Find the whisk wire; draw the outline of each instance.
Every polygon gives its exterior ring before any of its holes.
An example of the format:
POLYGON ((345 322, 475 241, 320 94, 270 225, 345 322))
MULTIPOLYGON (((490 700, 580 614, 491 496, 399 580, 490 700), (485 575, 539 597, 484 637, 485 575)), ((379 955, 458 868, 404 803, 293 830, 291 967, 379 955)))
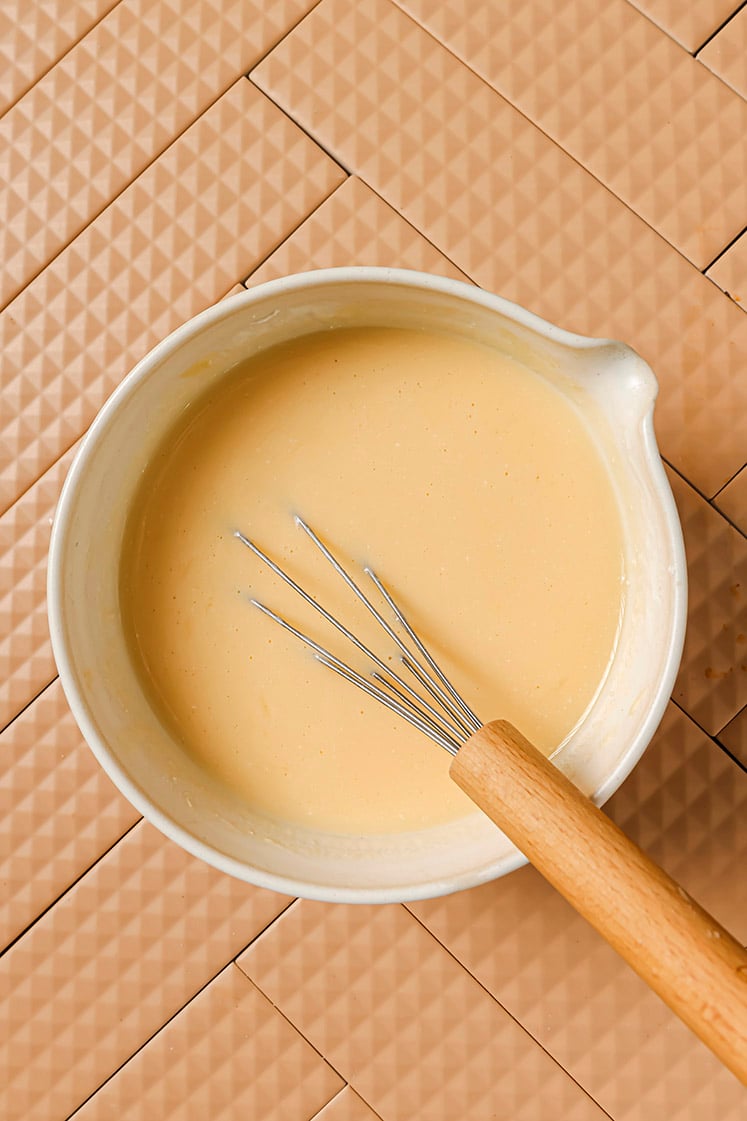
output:
POLYGON ((251 603, 267 616, 310 648, 317 660, 401 717, 454 756, 460 747, 482 724, 453 686, 415 632, 390 593, 371 569, 365 571, 438 680, 432 678, 408 646, 371 602, 352 577, 304 520, 297 516, 295 520, 400 650, 402 663, 440 708, 436 708, 400 676, 332 614, 310 595, 250 539, 237 529, 235 536, 278 576, 383 672, 372 671, 370 680, 267 606, 252 598, 251 603))

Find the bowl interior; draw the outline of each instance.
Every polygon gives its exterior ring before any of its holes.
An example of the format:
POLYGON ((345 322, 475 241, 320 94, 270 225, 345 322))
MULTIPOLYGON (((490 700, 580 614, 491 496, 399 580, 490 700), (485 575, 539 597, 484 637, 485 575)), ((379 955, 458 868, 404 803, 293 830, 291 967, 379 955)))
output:
POLYGON ((627 580, 625 613, 613 666, 584 721, 555 754, 555 760, 581 789, 601 802, 613 792, 637 760, 658 723, 671 688, 681 648, 684 613, 684 568, 678 522, 653 438, 652 415, 656 386, 649 368, 626 346, 570 336, 505 302, 456 282, 385 270, 332 270, 272 283, 228 300, 186 325, 153 351, 124 382, 96 420, 68 478, 56 519, 50 563, 50 622, 63 686, 86 739, 120 789, 152 821, 184 847, 226 871, 262 885, 317 898, 359 901, 407 900, 471 886, 516 867, 524 859, 480 812, 452 824, 415 833, 345 837, 273 823, 252 812, 193 763, 159 720, 141 686, 121 625, 118 589, 119 560, 130 502, 143 472, 162 439, 187 404, 241 360, 290 337, 337 326, 386 325, 461 332, 500 348, 553 382, 573 402, 596 441, 615 488, 623 523, 627 580))

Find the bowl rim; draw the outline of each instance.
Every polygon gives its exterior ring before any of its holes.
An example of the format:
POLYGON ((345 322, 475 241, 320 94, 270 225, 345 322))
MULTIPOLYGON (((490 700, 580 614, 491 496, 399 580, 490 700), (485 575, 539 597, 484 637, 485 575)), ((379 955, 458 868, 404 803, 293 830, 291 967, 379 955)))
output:
MULTIPOLYGON (((151 371, 196 335, 254 303, 292 292, 343 284, 376 284, 439 292, 489 309, 553 342, 579 351, 614 345, 633 353, 630 347, 607 338, 597 338, 569 332, 517 304, 466 281, 408 269, 367 266, 348 266, 309 270, 270 280, 224 299, 191 317, 161 340, 129 371, 104 403, 83 438, 63 485, 52 523, 47 572, 47 608, 52 648, 63 692, 86 744, 113 783, 138 812, 167 838, 216 869, 251 884, 285 894, 321 901, 370 904, 417 901, 479 886, 528 863, 517 849, 483 866, 441 879, 424 880, 389 888, 326 885, 263 870, 231 856, 195 836, 166 813, 131 778, 110 751, 99 731, 79 687, 67 646, 62 589, 62 558, 80 482, 85 475, 90 459, 116 413, 151 371)), ((672 625, 666 646, 663 672, 642 728, 599 788, 590 796, 598 806, 606 802, 637 764, 660 723, 672 690, 683 648, 687 605, 686 563, 681 528, 672 493, 660 457, 652 423, 654 394, 643 427, 643 453, 661 507, 672 553, 673 608, 672 625)))

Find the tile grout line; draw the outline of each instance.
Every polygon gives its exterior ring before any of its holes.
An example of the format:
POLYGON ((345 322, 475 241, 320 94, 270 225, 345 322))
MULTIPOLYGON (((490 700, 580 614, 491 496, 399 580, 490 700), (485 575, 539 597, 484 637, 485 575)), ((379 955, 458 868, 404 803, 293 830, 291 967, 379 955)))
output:
MULTIPOLYGON (((226 970, 235 965, 235 959, 231 958, 226 962, 154 1032, 136 1048, 136 1050, 113 1071, 81 1102, 76 1106, 72 1113, 68 1114, 65 1121, 71 1121, 87 1102, 92 1098, 118 1074, 128 1063, 146 1047, 206 989, 226 970)), ((296 900, 292 900, 261 929, 240 952, 243 953, 245 949, 266 932, 296 900)))
POLYGON ((144 819, 140 816, 86 868, 51 902, 37 915, 4 947, 0 951, 0 959, 3 957, 35 927, 37 923, 41 920, 77 886, 84 877, 90 872, 108 855, 113 851, 116 846, 128 836, 144 819))
POLYGON ((0 729, 0 736, 4 734, 46 691, 60 678, 56 672, 53 677, 32 697, 24 704, 22 708, 11 717, 0 729))
POLYGON ((670 702, 696 726, 718 749, 729 757, 743 772, 747 773, 747 765, 733 755, 731 751, 717 738, 729 724, 743 712, 747 705, 743 705, 737 712, 733 714, 721 728, 714 734, 707 731, 683 706, 674 696, 670 696, 670 702))
MULTIPOLYGON (((4 312, 13 302, 85 232, 147 172, 177 144, 189 130, 193 127, 237 84, 248 77, 245 71, 240 71, 227 86, 219 91, 211 101, 171 139, 165 147, 154 155, 141 169, 94 214, 90 216, 65 245, 62 246, 31 276, 0 307, 0 313, 4 312)), ((272 101, 264 91, 258 90, 268 101, 272 101)), ((317 143, 317 147, 323 150, 321 145, 317 143)), ((339 161, 334 160, 340 166, 339 161)))
MULTIPOLYGON (((312 217, 320 208, 332 199, 351 177, 349 173, 345 172, 346 178, 336 186, 304 217, 272 248, 256 263, 251 272, 237 282, 246 288, 251 277, 292 237, 302 228, 306 221, 312 217)), ((297 128, 297 122, 291 121, 297 128)))
POLYGON ((666 457, 661 456, 662 462, 702 499, 716 513, 742 536, 747 538, 747 533, 736 524, 713 503, 715 499, 740 473, 747 465, 740 467, 719 489, 712 498, 703 492, 666 457))
POLYGON ((81 35, 68 45, 61 55, 50 62, 46 69, 36 76, 30 85, 23 89, 0 113, 0 122, 7 113, 58 65, 65 59, 76 46, 80 43, 121 4, 124 0, 114 0, 110 8, 101 14, 81 35))
POLYGON ((709 35, 693 53, 692 51, 692 55, 696 60, 702 50, 732 21, 747 4, 747 0, 742 0, 738 7, 713 31, 709 35))
MULTIPOLYGON (((742 230, 738 232, 726 246, 714 257, 712 261, 701 270, 704 275, 720 261, 723 256, 747 233, 747 225, 742 230)), ((720 288, 719 284, 715 285, 720 288)), ((713 279, 709 277, 708 279, 713 279)))
POLYGON ((601 1112, 611 1121, 615 1121, 614 1117, 602 1106, 586 1087, 581 1084, 562 1064, 531 1032, 483 983, 429 927, 410 908, 407 903, 399 904, 420 926, 479 987, 519 1028, 550 1060, 558 1069, 562 1071, 601 1112))
MULTIPOLYGON (((370 1105, 370 1104, 350 1082, 345 1082, 345 1085, 338 1090, 329 1101, 324 1104, 321 1109, 314 1114, 308 1121, 315 1121, 322 1116, 323 1111, 329 1107, 334 1102, 344 1093, 346 1089, 349 1089, 359 1097, 363 1101, 374 1116, 378 1121, 382 1121, 381 1117, 370 1105)), ((307 1037, 301 1036, 305 1039, 307 1037)))
POLYGON ((306 126, 301 123, 289 112, 288 108, 276 101, 272 95, 260 87, 253 78, 254 68, 244 76, 258 92, 274 105, 276 109, 280 112, 297 128, 342 171, 349 177, 357 173, 353 171, 341 161, 340 157, 327 148, 306 126))
MULTIPOLYGON (((666 245, 696 271, 701 273, 705 271, 687 256, 629 204, 617 194, 572 153, 528 115, 506 95, 502 93, 454 51, 436 34, 422 24, 400 5, 400 0, 386 0, 416 27, 438 44, 485 86, 512 108, 526 121, 567 157, 622 206, 637 218, 666 245)), ((668 35, 634 5, 625 0, 639 15, 658 28, 663 34, 668 35)), ((680 43, 673 39, 674 44, 689 57, 693 57, 680 43)), ((315 143, 319 143, 312 134, 308 134, 315 143)), ((739 97, 734 90, 727 86, 731 93, 739 97)), ((713 262, 705 267, 710 268, 713 262)), ((732 240, 737 240, 738 235, 732 240)))
POLYGON ((243 72, 245 77, 249 78, 252 70, 268 57, 296 28, 300 26, 314 10, 318 7, 322 0, 315 0, 312 4, 292 25, 288 27, 272 45, 268 47, 262 55, 253 62, 249 70, 243 72))

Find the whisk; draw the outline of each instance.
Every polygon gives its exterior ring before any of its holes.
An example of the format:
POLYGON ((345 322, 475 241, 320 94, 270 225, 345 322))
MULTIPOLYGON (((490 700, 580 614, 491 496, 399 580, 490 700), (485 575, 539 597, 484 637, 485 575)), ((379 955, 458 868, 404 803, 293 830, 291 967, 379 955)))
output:
POLYGON ((371 666, 370 674, 361 673, 264 604, 253 599, 251 604, 310 648, 315 659, 401 717, 453 756, 449 775, 580 914, 584 916, 643 979, 743 1083, 747 1084, 747 953, 743 946, 661 869, 508 721, 482 722, 446 676, 383 581, 369 568, 363 569, 382 605, 380 610, 312 528, 298 515, 295 521, 400 651, 401 673, 394 670, 241 531, 234 536, 353 645, 371 666))

